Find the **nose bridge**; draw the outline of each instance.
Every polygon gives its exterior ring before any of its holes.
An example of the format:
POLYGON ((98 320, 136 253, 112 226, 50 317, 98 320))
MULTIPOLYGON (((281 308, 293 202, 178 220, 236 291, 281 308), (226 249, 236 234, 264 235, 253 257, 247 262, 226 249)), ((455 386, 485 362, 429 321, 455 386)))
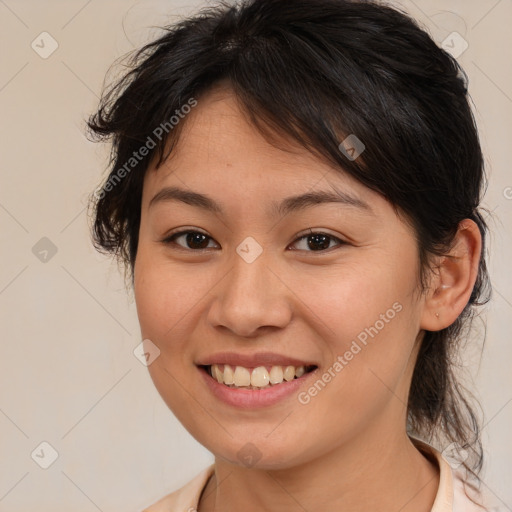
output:
POLYGON ((272 255, 253 239, 247 238, 237 248, 230 261, 232 266, 219 288, 209 314, 209 319, 213 326, 223 325, 239 335, 248 336, 262 326, 276 326, 283 327, 289 319, 289 309, 279 283, 271 270, 272 264, 272 255))
POLYGON ((262 235, 256 235, 258 240, 252 236, 246 236, 238 245, 234 247, 229 261, 232 266, 232 268, 228 275, 229 287, 236 287, 235 293, 241 293, 246 296, 250 288, 256 286, 261 279, 271 262, 272 257, 264 239, 262 235))
POLYGON ((233 265, 228 280, 230 280, 229 288, 237 295, 244 297, 256 297, 260 292, 259 288, 267 279, 268 266, 271 264, 268 251, 261 251, 258 255, 256 249, 245 242, 237 248, 236 254, 233 258, 233 265))
POLYGON ((268 282, 268 266, 272 264, 269 251, 264 249, 254 238, 248 237, 237 247, 232 259, 232 268, 227 278, 227 289, 224 290, 225 298, 229 301, 236 301, 236 304, 231 303, 231 307, 240 308, 247 307, 260 307, 258 303, 268 297, 269 288, 273 288, 268 282))

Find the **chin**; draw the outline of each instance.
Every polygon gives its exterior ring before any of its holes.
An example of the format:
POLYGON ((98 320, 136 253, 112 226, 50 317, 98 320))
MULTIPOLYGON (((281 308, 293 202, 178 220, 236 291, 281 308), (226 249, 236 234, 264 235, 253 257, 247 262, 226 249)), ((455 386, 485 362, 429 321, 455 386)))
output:
MULTIPOLYGON (((244 467, 248 469, 271 470, 282 470, 291 468, 304 462, 297 457, 296 443, 290 443, 285 446, 279 443, 279 447, 268 439, 263 440, 259 442, 247 435, 239 438, 239 441, 233 441, 230 446, 217 446, 203 444, 209 451, 214 454, 215 458, 240 467, 244 467)), ((302 451, 300 458, 305 457, 302 451)))

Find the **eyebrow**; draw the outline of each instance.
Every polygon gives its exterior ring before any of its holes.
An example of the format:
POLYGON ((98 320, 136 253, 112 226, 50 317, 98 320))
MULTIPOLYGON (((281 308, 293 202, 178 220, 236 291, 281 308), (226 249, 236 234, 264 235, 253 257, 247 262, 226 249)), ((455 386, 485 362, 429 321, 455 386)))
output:
MULTIPOLYGON (((357 208, 362 211, 371 215, 375 215, 370 205, 358 197, 351 195, 335 188, 331 191, 314 191, 286 198, 280 202, 274 201, 271 203, 270 214, 283 216, 289 213, 303 210, 318 205, 330 203, 335 203, 357 208)), ((177 201, 215 213, 224 214, 222 207, 214 200, 206 195, 177 187, 172 186, 161 189, 150 201, 148 209, 158 203, 173 201, 177 201)))

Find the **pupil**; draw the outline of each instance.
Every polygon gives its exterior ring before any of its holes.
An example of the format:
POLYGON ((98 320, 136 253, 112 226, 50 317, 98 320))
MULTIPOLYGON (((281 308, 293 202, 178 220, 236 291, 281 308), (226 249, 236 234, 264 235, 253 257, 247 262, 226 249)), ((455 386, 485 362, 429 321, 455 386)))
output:
POLYGON ((197 242, 197 240, 200 247, 198 248, 206 248, 208 244, 206 235, 205 235, 201 233, 189 233, 187 236, 187 244, 189 244, 189 246, 194 246, 195 242, 197 242), (203 243, 201 246, 201 242, 200 237, 202 237, 202 241, 203 243), (206 244, 204 243, 206 240, 206 244))
POLYGON ((318 234, 316 235, 312 235, 308 237, 308 240, 314 240, 313 243, 308 242, 308 245, 310 249, 318 249, 318 246, 314 244, 320 243, 321 245, 320 249, 325 249, 329 247, 329 235, 318 234), (323 243, 320 241, 322 239, 323 243))

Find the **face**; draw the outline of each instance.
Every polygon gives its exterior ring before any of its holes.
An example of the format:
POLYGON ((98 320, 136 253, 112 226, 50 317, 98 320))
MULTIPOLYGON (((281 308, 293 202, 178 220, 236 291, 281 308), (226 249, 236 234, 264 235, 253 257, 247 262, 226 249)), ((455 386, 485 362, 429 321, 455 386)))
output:
MULTIPOLYGON (((413 233, 383 197, 296 145, 273 147, 245 120, 229 90, 217 90, 202 98, 186 119, 176 151, 159 169, 149 168, 143 187, 140 234, 134 273, 135 296, 142 337, 161 352, 149 366, 150 374, 163 400, 193 436, 218 457, 239 464, 252 457, 252 463, 261 468, 284 468, 303 463, 356 442, 382 442, 382 438, 404 431, 407 397, 413 366, 423 304, 417 293, 418 253, 413 233), (260 387, 271 378, 277 382, 287 366, 306 366, 306 374, 261 389, 233 388, 212 378, 202 366, 214 363, 231 366, 241 387, 247 375, 260 387), (306 194, 300 201, 289 199, 306 194)), ((220 375, 229 382, 229 368, 220 375)))

